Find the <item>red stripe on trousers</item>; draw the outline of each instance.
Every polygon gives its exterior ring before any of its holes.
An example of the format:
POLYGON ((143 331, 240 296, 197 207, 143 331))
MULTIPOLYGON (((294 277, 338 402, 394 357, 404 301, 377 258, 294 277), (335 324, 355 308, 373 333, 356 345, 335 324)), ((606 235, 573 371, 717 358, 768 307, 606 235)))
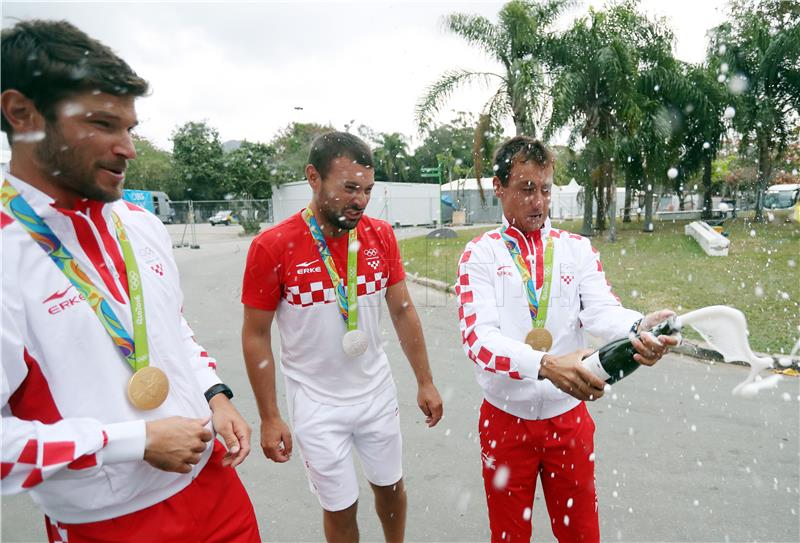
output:
POLYGON ((483 461, 483 476, 488 508, 492 542, 527 542, 531 541, 533 500, 537 479, 540 475, 553 533, 559 541, 582 542, 600 542, 595 485, 594 481, 593 440, 595 426, 584 403, 561 415, 545 420, 526 420, 507 413, 484 401, 480 411, 479 429, 483 461), (501 486, 504 472, 508 474, 507 481, 501 486))
MULTIPOLYGON (((261 539, 252 504, 235 470, 221 465, 225 452, 224 445, 215 440, 213 454, 199 476, 186 488, 166 500, 145 509, 108 520, 79 524, 59 523, 59 527, 67 532, 69 543, 84 543, 102 541, 113 541, 117 543, 138 543, 146 541, 168 541, 172 543, 260 543, 261 539)), ((50 543, 57 542, 49 531, 50 543)))

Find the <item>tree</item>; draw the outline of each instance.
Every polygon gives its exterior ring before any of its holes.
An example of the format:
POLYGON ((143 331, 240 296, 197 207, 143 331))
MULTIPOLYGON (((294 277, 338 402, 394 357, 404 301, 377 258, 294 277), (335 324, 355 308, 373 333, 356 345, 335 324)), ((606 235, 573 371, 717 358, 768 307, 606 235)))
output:
POLYGON ((781 160, 793 131, 800 121, 797 113, 800 109, 800 4, 783 0, 731 0, 729 20, 714 29, 711 34, 710 63, 720 73, 720 80, 729 84, 734 95, 728 115, 734 128, 742 135, 742 151, 751 144, 756 148, 758 157, 757 190, 755 220, 763 221, 763 197, 772 177, 775 163, 781 160))
POLYGON ((493 176, 491 159, 493 151, 503 138, 502 129, 498 124, 494 124, 484 131, 484 158, 479 172, 475 172, 473 150, 475 139, 475 120, 473 116, 464 112, 458 112, 455 117, 448 123, 427 128, 424 134, 422 143, 414 152, 414 158, 420 167, 436 167, 442 163, 445 173, 445 178, 454 179, 466 178, 471 175, 476 175, 482 177, 489 177, 493 176))
POLYGON ((183 197, 184 185, 174 172, 171 154, 154 146, 150 141, 143 137, 134 135, 133 140, 137 155, 136 159, 129 162, 125 181, 125 188, 132 189, 160 191, 166 192, 173 199, 179 199, 183 197))
POLYGON ((308 162, 309 153, 312 141, 318 136, 335 130, 332 126, 313 123, 301 123, 293 122, 281 131, 277 135, 269 144, 274 148, 275 158, 275 175, 280 182, 287 182, 305 179, 305 168, 308 162))
POLYGON ((496 24, 481 16, 457 13, 446 16, 445 27, 492 57, 502 66, 502 73, 476 72, 461 69, 448 71, 436 82, 431 85, 418 103, 416 110, 417 123, 422 130, 429 125, 432 117, 438 112, 457 88, 467 83, 478 82, 486 85, 495 84, 493 94, 484 105, 481 113, 489 116, 492 123, 510 115, 514 123, 517 135, 525 134, 536 136, 536 120, 546 106, 546 85, 543 61, 552 40, 552 33, 547 29, 568 4, 567 0, 549 0, 539 3, 521 0, 513 0, 502 7, 496 24))
MULTIPOLYGON (((637 124, 639 112, 635 94, 635 84, 638 67, 637 46, 641 40, 642 29, 646 28, 642 18, 635 10, 635 2, 614 5, 602 13, 591 9, 588 17, 580 18, 564 33, 553 51, 553 63, 558 67, 553 89, 553 109, 551 118, 544 135, 548 137, 565 124, 573 127, 572 140, 579 136, 585 140, 587 157, 591 157, 593 165, 586 189, 583 235, 592 235, 592 200, 589 194, 596 186, 597 208, 597 226, 601 231, 605 225, 606 201, 615 198, 613 157, 617 130, 626 130, 629 134, 637 124)), ((611 237, 615 233, 612 225, 611 237)))
POLYGON ((712 185, 713 161, 717 156, 725 130, 723 122, 723 112, 729 97, 728 93, 716 82, 713 71, 706 65, 686 66, 686 77, 691 87, 687 96, 688 100, 683 107, 686 114, 683 169, 689 174, 702 169, 703 199, 702 219, 711 219, 712 203, 712 185))
POLYGON ((204 122, 188 122, 174 131, 172 135, 173 147, 173 165, 178 178, 186 185, 186 192, 185 197, 194 200, 208 200, 221 199, 228 190, 229 186, 223 159, 223 150, 217 130, 211 127, 204 122))
POLYGON ((376 169, 375 174, 376 179, 385 179, 391 182, 399 181, 404 182, 410 180, 409 170, 411 170, 413 159, 408 152, 408 145, 403 135, 395 132, 393 133, 381 133, 378 137, 378 145, 373 151, 376 169))
POLYGON ((224 161, 228 179, 230 192, 241 199, 266 199, 272 196, 272 185, 276 182, 275 151, 273 147, 266 144, 243 141, 238 148, 225 155, 224 161))
MULTIPOLYGON (((564 125, 572 127, 572 141, 580 137, 586 142, 585 155, 589 174, 585 179, 584 218, 583 235, 592 234, 592 196, 597 200, 597 229, 604 230, 606 215, 611 219, 610 239, 615 239, 616 193, 616 172, 621 171, 626 176, 626 208, 630 207, 629 196, 640 180, 645 182, 647 208, 651 213, 654 182, 657 177, 666 178, 665 160, 676 154, 674 134, 678 117, 665 98, 660 86, 670 87, 677 77, 676 63, 671 53, 672 34, 662 19, 652 21, 637 11, 637 1, 630 0, 609 6, 604 12, 591 10, 588 16, 577 20, 562 36, 552 51, 556 75, 553 91, 553 113, 544 135, 549 136, 564 125)), ((645 224, 652 224, 649 214, 645 224)))

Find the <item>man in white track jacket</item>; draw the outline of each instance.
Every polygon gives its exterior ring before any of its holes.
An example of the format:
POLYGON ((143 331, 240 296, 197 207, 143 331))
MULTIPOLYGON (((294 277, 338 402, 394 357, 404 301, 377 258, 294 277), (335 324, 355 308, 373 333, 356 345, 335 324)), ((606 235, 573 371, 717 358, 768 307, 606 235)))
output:
POLYGON ((216 363, 195 340, 181 313, 182 295, 168 233, 153 214, 120 200, 127 162, 136 156, 130 132, 137 122, 134 102, 149 86, 109 49, 66 22, 24 21, 2 32, 2 125, 12 147, 12 159, 3 176, 0 228, 2 252, 2 468, 0 486, 4 495, 26 491, 45 513, 49 541, 260 541, 252 505, 234 469, 249 453, 250 428, 230 402, 231 393, 215 374, 216 363), (224 440, 228 449, 212 438, 214 429, 224 440))
MULTIPOLYGON (((529 541, 532 533, 531 512, 537 477, 541 478, 552 528, 559 541, 600 541, 594 480, 593 422, 583 401, 601 398, 605 384, 579 363, 587 355, 585 331, 610 341, 648 328, 673 314, 666 310, 643 316, 621 306, 605 278, 597 252, 585 238, 552 227, 548 215, 553 173, 553 157, 541 143, 526 137, 515 137, 505 142, 496 152, 494 187, 504 209, 503 227, 483 234, 467 244, 460 261, 457 288, 460 328, 465 352, 474 364, 477 379, 485 394, 479 422, 484 478, 492 541, 529 541)), ((677 339, 643 334, 643 341, 634 340, 637 362, 652 366, 677 339)))

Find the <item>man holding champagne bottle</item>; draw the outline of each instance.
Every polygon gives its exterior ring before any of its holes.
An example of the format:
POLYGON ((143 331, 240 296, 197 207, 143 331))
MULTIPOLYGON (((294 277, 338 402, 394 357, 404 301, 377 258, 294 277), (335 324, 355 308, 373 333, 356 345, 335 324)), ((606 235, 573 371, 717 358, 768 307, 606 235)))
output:
POLYGON ((670 336, 654 336, 646 331, 675 313, 666 309, 645 316, 623 307, 605 279, 599 257, 586 238, 552 227, 548 218, 554 159, 542 142, 519 135, 504 142, 496 152, 494 162, 494 190, 504 209, 503 226, 480 236, 468 243, 460 260, 457 289, 460 326, 465 351, 475 365, 476 377, 485 394, 479 422, 484 478, 492 541, 530 541, 534 490, 539 473, 554 534, 561 541, 600 541, 594 474, 594 423, 584 403, 602 397, 605 383, 581 363, 592 351, 586 349, 586 332, 609 341, 630 336, 637 363, 653 366, 678 339, 670 336))

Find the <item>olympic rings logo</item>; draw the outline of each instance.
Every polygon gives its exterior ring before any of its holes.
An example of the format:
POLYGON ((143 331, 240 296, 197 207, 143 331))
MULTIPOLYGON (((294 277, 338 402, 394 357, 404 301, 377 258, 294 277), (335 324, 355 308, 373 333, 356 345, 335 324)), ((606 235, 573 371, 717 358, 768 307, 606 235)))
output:
POLYGON ((377 257, 378 255, 378 250, 375 248, 369 248, 371 249, 366 249, 364 252, 365 257, 377 257))

